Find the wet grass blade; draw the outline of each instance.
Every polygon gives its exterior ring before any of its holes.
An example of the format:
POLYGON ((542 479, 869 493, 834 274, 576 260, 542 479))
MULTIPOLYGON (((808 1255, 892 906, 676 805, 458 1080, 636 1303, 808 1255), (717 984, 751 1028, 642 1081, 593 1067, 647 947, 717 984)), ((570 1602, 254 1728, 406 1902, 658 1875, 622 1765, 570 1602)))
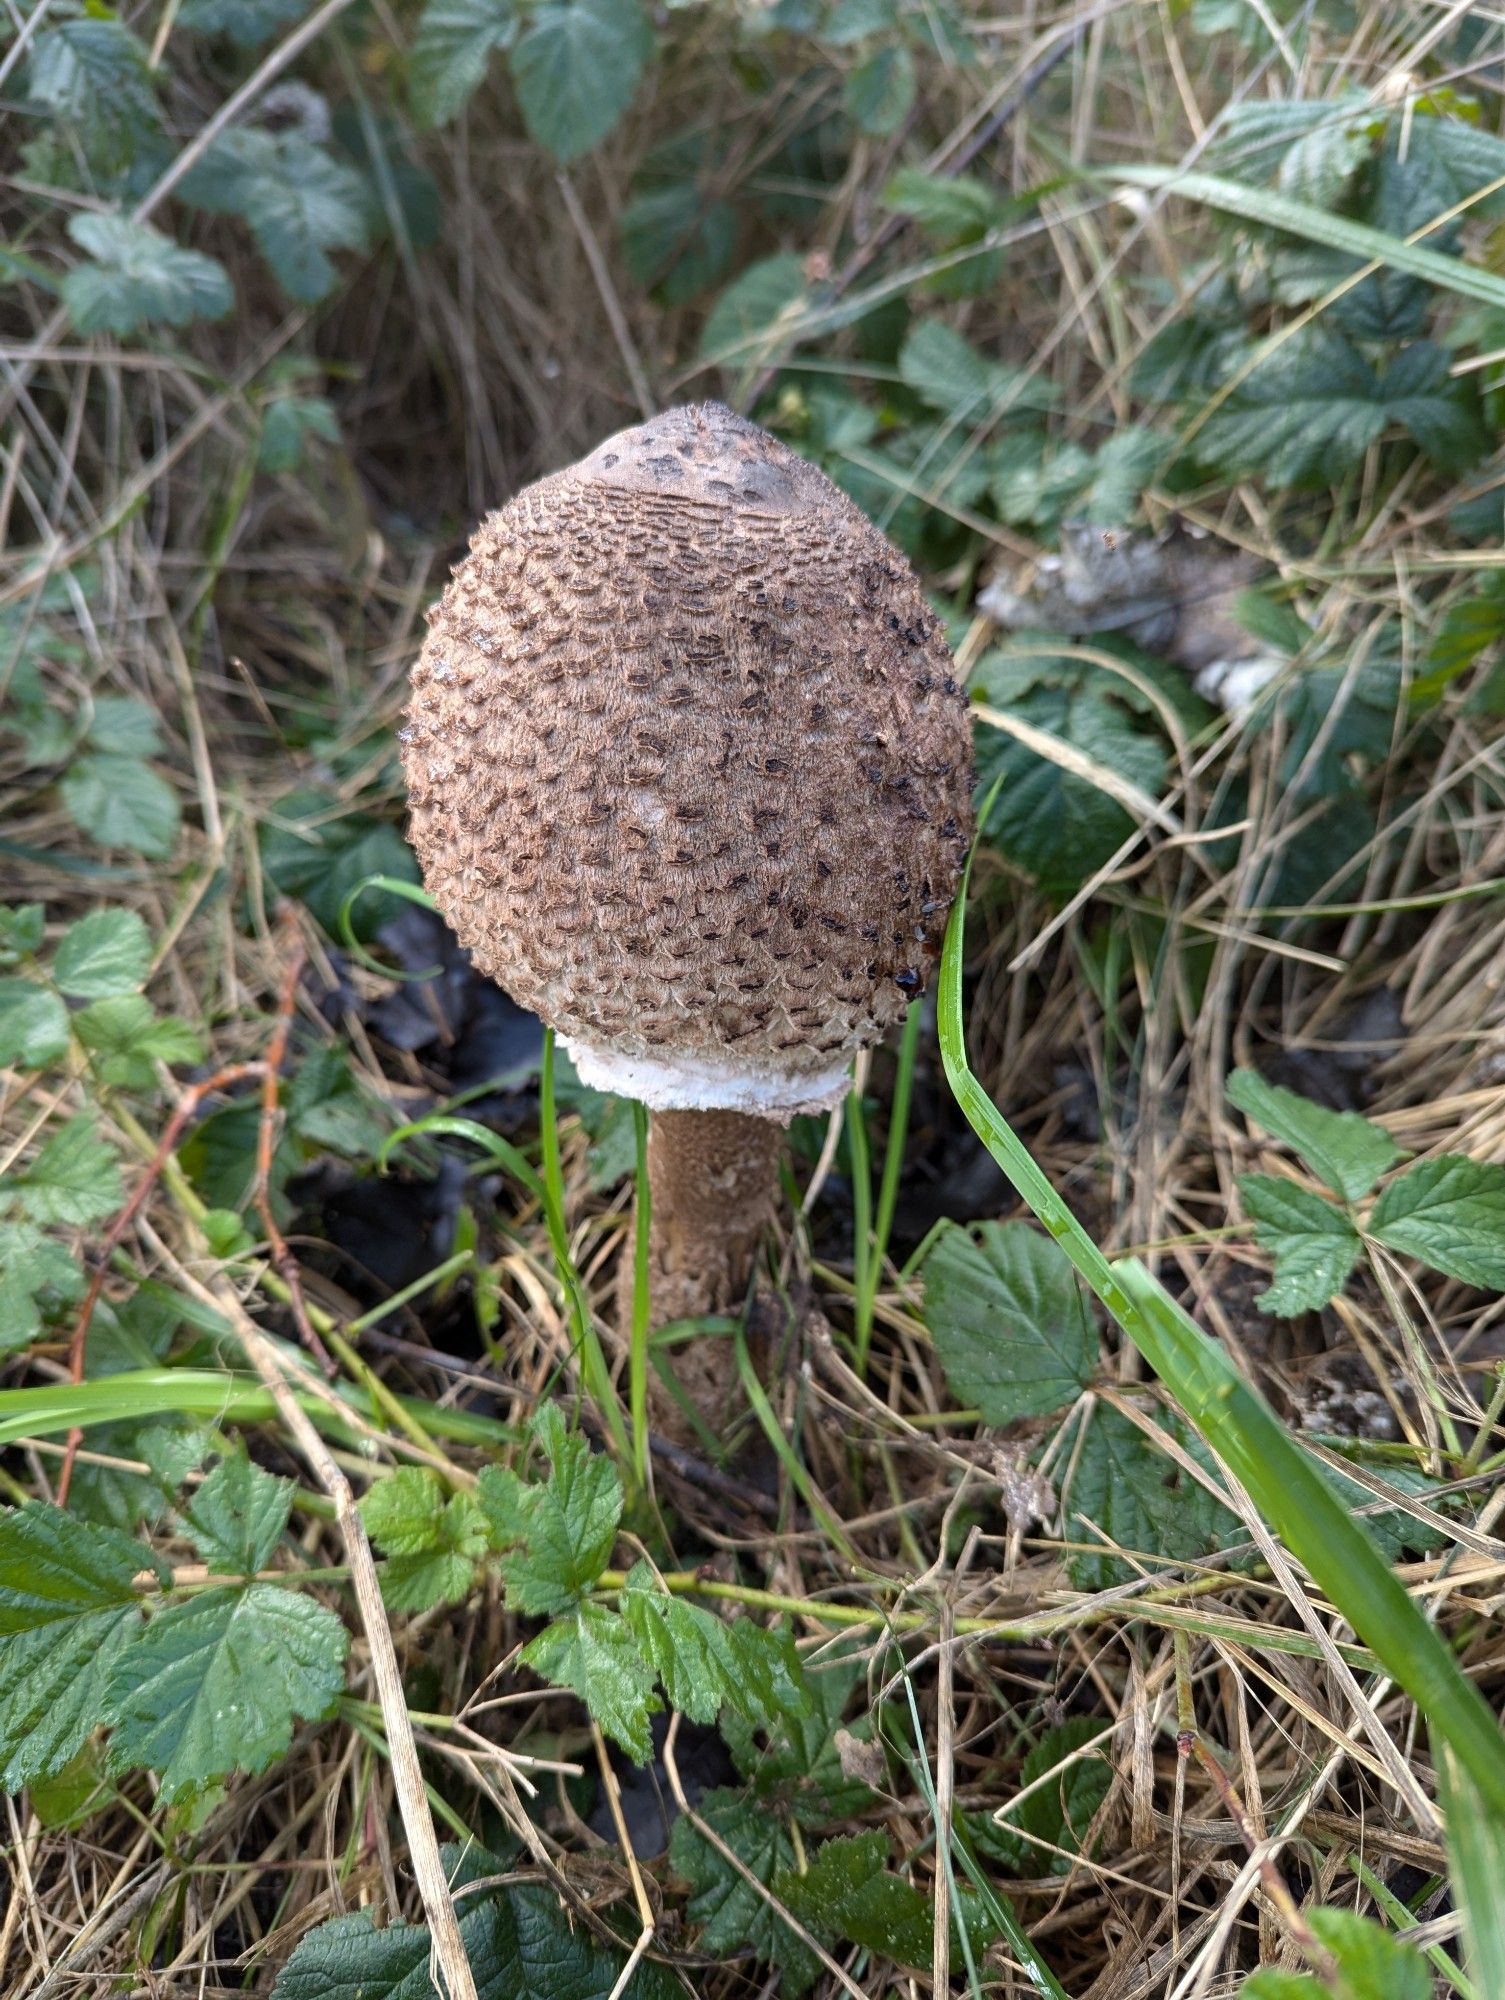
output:
POLYGON ((1169 192, 1236 216, 1419 278, 1453 293, 1473 298, 1500 309, 1505 307, 1505 279, 1495 273, 1268 189, 1251 187, 1224 177, 1149 164, 1127 164, 1095 172, 1092 178, 1107 183, 1169 192))
POLYGON ((1446 1829, 1451 1878, 1463 1918, 1465 1960, 1472 1983, 1480 1996, 1505 1996, 1505 1824, 1505 1815, 1488 1806, 1448 1743, 1438 1745, 1436 1761, 1440 1792, 1446 1813, 1446 1829))
POLYGON ((1129 1259, 1111 1265, 1019 1140, 968 1067, 962 1001, 966 880, 948 922, 939 993, 939 1037, 947 1079, 968 1120, 1018 1192, 1245 1490, 1263 1517, 1393 1677, 1417 1702, 1435 1735, 1448 1744, 1490 1808, 1505 1815, 1505 1734, 1438 1631, 1414 1604, 1366 1532, 1331 1490, 1314 1460, 1291 1437, 1222 1351, 1142 1266, 1129 1259))

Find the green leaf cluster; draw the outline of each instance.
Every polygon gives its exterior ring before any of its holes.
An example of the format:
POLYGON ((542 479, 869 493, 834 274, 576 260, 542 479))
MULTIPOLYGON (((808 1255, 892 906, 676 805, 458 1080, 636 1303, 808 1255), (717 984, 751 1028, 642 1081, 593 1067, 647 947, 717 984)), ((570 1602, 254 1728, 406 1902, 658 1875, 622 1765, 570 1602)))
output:
POLYGON ((295 1721, 328 1715, 341 1688, 349 1635, 339 1617, 316 1599, 282 1583, 253 1580, 282 1539, 292 1487, 235 1456, 216 1466, 183 1508, 185 1531, 213 1571, 244 1580, 186 1594, 142 1592, 140 1578, 170 1582, 145 1545, 115 1529, 33 1502, 0 1515, 0 1787, 11 1791, 62 1772, 97 1728, 109 1729, 108 1768, 117 1777, 141 1767, 158 1773, 163 1803, 190 1802, 237 1770, 259 1772, 288 1749, 295 1721))
POLYGON ((1324 1306, 1343 1289, 1367 1242, 1415 1259, 1463 1283, 1487 1290, 1505 1290, 1505 1168, 1461 1155, 1444 1155, 1417 1162, 1399 1173, 1390 1171, 1407 1157, 1378 1125, 1354 1113, 1335 1113, 1246 1070, 1235 1072, 1228 1084, 1229 1102, 1290 1147, 1331 1193, 1325 1195, 1298 1181, 1262 1174, 1242 1174, 1237 1181, 1260 1242, 1275 1259, 1272 1283, 1256 1302, 1272 1313, 1289 1316, 1324 1306), (1360 1208, 1388 1172, 1384 1187, 1361 1213, 1360 1208))

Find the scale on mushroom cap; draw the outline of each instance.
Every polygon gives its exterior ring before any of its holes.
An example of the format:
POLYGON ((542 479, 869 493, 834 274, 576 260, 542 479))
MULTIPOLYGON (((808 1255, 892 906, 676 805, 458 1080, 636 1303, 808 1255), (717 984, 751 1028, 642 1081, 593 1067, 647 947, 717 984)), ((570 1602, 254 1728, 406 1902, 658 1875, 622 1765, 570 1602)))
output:
MULTIPOLYGON (((558 1032, 585 1082, 650 1107, 651 1303, 658 1324, 738 1307, 776 1198, 779 1135, 792 1116, 838 1104, 852 1055, 896 1024, 935 966, 971 830, 971 741, 966 705, 942 631, 905 559, 823 473, 718 403, 673 410, 609 439, 579 464, 533 484, 480 526, 437 607, 414 676, 403 751, 416 848, 430 892, 479 967, 558 1032)), ((681 1385, 701 1413, 723 1422, 729 1385, 722 1341, 675 1350, 681 1385)))

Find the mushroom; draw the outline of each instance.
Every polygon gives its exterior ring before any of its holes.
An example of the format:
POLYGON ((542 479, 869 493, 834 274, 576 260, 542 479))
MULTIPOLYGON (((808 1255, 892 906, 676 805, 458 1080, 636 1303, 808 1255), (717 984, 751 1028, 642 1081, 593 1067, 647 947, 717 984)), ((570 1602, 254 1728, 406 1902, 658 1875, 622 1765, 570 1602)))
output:
MULTIPOLYGON (((673 410, 610 438, 579 464, 538 481, 482 523, 429 621, 402 738, 414 843, 429 890, 478 966, 557 1031, 583 1082, 650 1107, 651 1293, 655 1324, 727 1310, 741 1301, 777 1197, 781 1127, 842 1100, 850 1058, 899 1021, 935 966, 971 827, 968 707, 939 623, 904 558, 827 477, 755 425, 713 403, 673 410)), ((724 1421, 727 1368, 691 1346, 679 1381, 702 1414, 724 1421)))

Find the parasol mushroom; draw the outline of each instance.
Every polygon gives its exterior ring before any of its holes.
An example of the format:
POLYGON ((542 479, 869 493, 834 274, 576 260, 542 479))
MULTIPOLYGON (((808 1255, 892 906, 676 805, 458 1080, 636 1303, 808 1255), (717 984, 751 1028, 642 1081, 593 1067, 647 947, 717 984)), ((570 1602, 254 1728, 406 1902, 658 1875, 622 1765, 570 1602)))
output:
MULTIPOLYGON (((479 967, 557 1031, 585 1083, 650 1107, 651 1297, 656 1324, 728 1309, 744 1296, 761 1236, 776 1209, 781 1127, 841 1101, 851 1056, 898 1022, 934 968, 970 831, 971 727, 942 631, 907 563, 836 485, 774 438, 719 404, 676 409, 609 439, 579 464, 533 484, 482 524, 429 621, 402 740, 415 845, 429 890, 479 967)), ((724 1418, 725 1367, 693 1349, 680 1381, 702 1413, 724 1418)))

